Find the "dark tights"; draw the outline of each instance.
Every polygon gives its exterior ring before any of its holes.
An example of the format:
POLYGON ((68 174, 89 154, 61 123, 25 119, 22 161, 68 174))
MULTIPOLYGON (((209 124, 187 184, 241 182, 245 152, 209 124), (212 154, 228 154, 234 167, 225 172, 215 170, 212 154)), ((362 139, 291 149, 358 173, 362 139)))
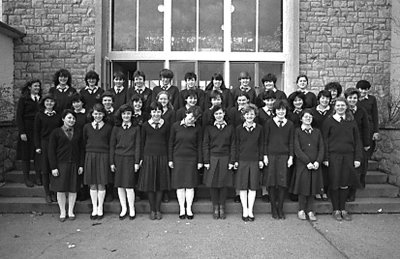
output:
POLYGON ((312 196, 299 195, 299 210, 303 210, 304 211, 307 213, 311 211, 313 211, 313 203, 314 197, 312 196))
POLYGON ((334 212, 336 210, 345 210, 345 206, 349 190, 347 187, 343 187, 336 190, 331 190, 331 199, 334 212))
POLYGON ((213 206, 221 205, 224 206, 225 204, 226 199, 227 195, 227 188, 225 187, 221 187, 223 188, 210 188, 210 193, 213 206))
POLYGON ((161 203, 163 194, 163 191, 158 191, 156 192, 147 192, 148 196, 148 198, 150 206, 150 211, 155 212, 160 212, 161 203))

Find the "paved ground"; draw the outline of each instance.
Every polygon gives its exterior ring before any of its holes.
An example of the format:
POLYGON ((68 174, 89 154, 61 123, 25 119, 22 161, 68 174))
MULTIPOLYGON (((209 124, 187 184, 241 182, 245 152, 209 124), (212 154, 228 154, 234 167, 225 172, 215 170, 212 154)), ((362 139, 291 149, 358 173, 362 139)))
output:
POLYGON ((160 221, 150 221, 146 215, 141 214, 133 221, 126 220, 120 221, 117 215, 108 215, 101 221, 89 221, 89 214, 80 214, 75 221, 58 222, 58 215, 12 214, 0 215, 0 258, 150 258, 400 258, 400 214, 355 215, 352 222, 336 222, 328 215, 319 216, 318 222, 312 224, 305 221, 300 221, 293 214, 283 221, 272 220, 271 215, 256 215, 256 222, 243 223, 239 215, 231 215, 225 220, 214 220, 207 214, 196 215, 192 221, 178 219, 177 215, 168 214, 160 221))

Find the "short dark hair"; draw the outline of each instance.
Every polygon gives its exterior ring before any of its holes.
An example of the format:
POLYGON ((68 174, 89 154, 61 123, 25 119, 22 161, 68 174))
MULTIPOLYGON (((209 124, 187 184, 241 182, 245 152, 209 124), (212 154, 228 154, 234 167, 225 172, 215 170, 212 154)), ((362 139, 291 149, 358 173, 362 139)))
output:
POLYGON ((153 101, 150 105, 150 111, 155 110, 161 110, 162 112, 163 108, 163 107, 161 103, 157 101, 153 101))
POLYGON ((289 105, 290 107, 294 108, 293 103, 296 98, 299 98, 303 100, 303 107, 305 103, 305 94, 303 92, 299 91, 297 91, 293 92, 293 93, 289 95, 288 99, 289 105))
POLYGON ((59 85, 59 77, 62 76, 67 77, 68 79, 66 84, 71 87, 72 77, 70 72, 66 69, 59 69, 54 75, 54 80, 53 78, 54 84, 55 86, 59 85))
POLYGON ((347 89, 346 89, 344 93, 345 98, 354 94, 356 94, 358 99, 360 98, 360 92, 357 88, 351 87, 347 89))
POLYGON ((218 95, 221 99, 222 100, 223 100, 223 96, 221 92, 217 90, 212 90, 210 93, 209 98, 210 96, 210 100, 218 97, 218 95))
POLYGON ((322 96, 326 97, 330 99, 332 99, 332 97, 330 91, 323 89, 325 90, 322 90, 318 93, 317 98, 318 101, 322 96))
POLYGON ((120 71, 116 71, 115 73, 114 71, 113 78, 114 79, 119 78, 124 80, 125 82, 125 77, 124 73, 120 71))
POLYGON ((371 85, 369 81, 365 80, 361 80, 357 82, 356 87, 356 88, 361 89, 359 88, 364 89, 370 89, 371 87, 371 85))
POLYGON ((337 92, 337 96, 339 97, 341 95, 343 87, 342 89, 342 87, 340 83, 338 82, 329 82, 329 83, 325 85, 324 89, 327 90, 335 89, 337 92))
POLYGON ((77 102, 81 101, 84 105, 85 103, 85 101, 82 95, 78 93, 76 93, 72 95, 71 99, 71 103, 77 102))
POLYGON ((273 82, 274 84, 275 85, 277 81, 277 78, 275 74, 270 73, 268 74, 263 76, 262 81, 261 79, 262 83, 263 84, 268 81, 269 82, 273 82))
POLYGON ((164 70, 163 68, 160 72, 160 78, 168 78, 172 79, 174 77, 174 73, 169 69, 164 68, 164 70))
POLYGON ((303 77, 306 79, 306 80, 308 84, 309 80, 307 76, 308 75, 302 74, 301 74, 297 76, 296 83, 298 83, 299 79, 303 77))
POLYGON ((143 71, 137 70, 136 70, 133 75, 133 78, 140 77, 144 78, 142 79, 145 80, 145 73, 143 71))
POLYGON ((61 118, 64 119, 68 114, 72 114, 76 120, 76 113, 71 109, 66 109, 64 110, 63 110, 61 114, 61 118))
POLYGON ((279 99, 274 102, 272 110, 273 114, 276 114, 276 110, 279 109, 284 108, 286 111, 286 117, 289 110, 289 106, 286 100, 280 99, 279 99))
POLYGON ((268 90, 261 93, 261 98, 262 100, 271 99, 276 99, 276 95, 274 91, 270 90, 268 90))
POLYGON ((104 97, 111 97, 114 103, 114 94, 110 91, 106 91, 102 94, 101 99, 102 101, 104 97))
POLYGON ((198 95, 196 91, 192 89, 190 89, 188 90, 184 92, 183 91, 183 96, 182 96, 185 101, 188 97, 192 96, 197 98, 195 99, 198 99, 198 95))
POLYGON ((184 80, 187 81, 189 79, 193 79, 197 80, 197 75, 193 72, 187 72, 184 77, 184 80))
POLYGON ((88 117, 92 122, 94 119, 92 115, 93 112, 96 111, 100 112, 104 114, 103 121, 106 121, 107 113, 103 105, 104 104, 98 103, 96 103, 90 110, 88 114, 88 117))
POLYGON ((21 90, 21 95, 30 98, 30 91, 29 87, 30 87, 35 83, 39 83, 40 87, 39 96, 42 96, 42 85, 40 80, 38 79, 32 79, 26 82, 21 90))
POLYGON ((99 75, 94 71, 92 70, 88 72, 87 72, 85 76, 85 79, 84 80, 87 86, 89 85, 88 83, 88 79, 95 79, 96 81, 95 85, 97 86, 100 78, 99 79, 99 75))

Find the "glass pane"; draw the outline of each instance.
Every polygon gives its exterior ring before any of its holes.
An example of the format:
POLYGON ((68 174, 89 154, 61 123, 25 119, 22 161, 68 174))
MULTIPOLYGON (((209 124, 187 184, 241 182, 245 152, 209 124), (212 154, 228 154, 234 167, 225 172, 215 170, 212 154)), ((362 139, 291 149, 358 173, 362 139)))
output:
POLYGON ((163 28, 164 6, 161 0, 155 1, 143 1, 143 0, 139 2, 139 51, 163 51, 163 28))
POLYGON ((200 88, 204 90, 208 83, 210 83, 212 75, 215 73, 219 73, 223 75, 224 75, 224 63, 222 62, 199 62, 198 65, 198 70, 199 68, 198 75, 198 84, 200 88))
POLYGON ((174 73, 174 79, 173 79, 176 86, 181 90, 181 89, 185 89, 185 82, 184 77, 187 72, 194 72, 195 70, 195 63, 193 62, 177 61, 174 61, 170 62, 170 68, 174 73))
POLYGON ((172 0, 172 30, 171 49, 174 51, 196 51, 196 0, 172 0))
POLYGON ((256 0, 233 0, 231 9, 232 15, 232 47, 231 45, 232 51, 247 52, 255 52, 255 33, 256 4, 256 0))
POLYGON ((248 72, 250 75, 252 80, 250 84, 250 85, 254 86, 254 71, 255 63, 235 62, 231 62, 230 65, 230 88, 238 87, 240 85, 238 79, 240 72, 248 72))
POLYGON ((142 61, 138 62, 138 70, 140 70, 144 72, 146 76, 146 80, 145 81, 146 87, 148 87, 151 89, 155 88, 154 87, 159 85, 159 75, 160 71, 164 68, 164 61, 142 61))
POLYGON ((223 29, 222 31, 223 23, 223 0, 201 0, 199 4, 200 4, 200 12, 199 47, 199 51, 223 51, 223 29))
POLYGON ((284 89, 283 84, 283 64, 281 63, 267 62, 259 62, 259 73, 258 71, 259 78, 259 82, 256 82, 256 84, 261 85, 261 80, 263 76, 268 74, 270 73, 275 74, 277 78, 276 87, 277 89, 282 90, 284 89))
POLYGON ((113 0, 112 28, 112 50, 117 51, 132 50, 136 50, 136 0, 113 0))
POLYGON ((282 52, 282 1, 270 0, 261 0, 259 10, 261 10, 259 16, 259 52, 282 52))

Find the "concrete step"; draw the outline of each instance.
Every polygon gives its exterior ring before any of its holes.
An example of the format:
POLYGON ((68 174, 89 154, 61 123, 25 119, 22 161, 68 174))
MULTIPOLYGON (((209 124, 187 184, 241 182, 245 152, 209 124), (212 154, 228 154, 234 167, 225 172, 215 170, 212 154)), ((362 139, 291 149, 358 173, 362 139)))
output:
MULTIPOLYGON (((39 186, 35 186, 31 188, 26 187, 23 183, 7 183, 6 185, 0 188, 0 196, 7 197, 44 197, 44 191, 43 187, 39 186)), ((399 197, 399 188, 393 185, 387 184, 367 184, 365 189, 357 191, 357 197, 363 198, 382 197, 399 197)), ((195 194, 197 198, 202 199, 209 199, 210 195, 209 193, 209 189, 203 185, 196 188, 195 194)), ((228 197, 234 197, 235 194, 233 189, 229 189, 228 197)), ((175 200, 176 196, 175 191, 170 191, 170 198, 175 200)), ((260 190, 256 193, 259 198, 261 194, 260 190)))
MULTIPOLYGON (((43 198, 13 197, 0 197, 0 213, 59 213, 58 203, 46 204, 43 198)), ((347 209, 352 213, 400 213, 400 198, 358 198, 355 202, 347 203, 347 209)), ((211 213, 212 209, 211 201, 205 199, 201 199, 193 204, 193 209, 194 213, 211 213)), ((107 217, 109 216, 117 218, 120 211, 120 206, 119 201, 115 200, 112 202, 104 204, 104 211, 107 217)), ((314 203, 315 211, 319 214, 330 214, 332 211, 331 203, 328 201, 324 201, 314 203)), ((240 217, 242 209, 240 203, 234 203, 230 198, 226 204, 226 209, 228 214, 235 214, 235 216, 240 217)), ((179 214, 179 207, 176 200, 173 200, 168 203, 163 203, 161 209, 163 213, 179 214)), ((87 214, 88 217, 91 210, 91 204, 89 200, 82 202, 77 202, 75 208, 75 213, 80 214, 87 214)), ((270 214, 270 205, 257 198, 254 209, 255 213, 260 214, 270 214)), ((149 210, 149 205, 146 199, 135 203, 135 209, 138 214, 148 214, 149 210)), ((284 204, 284 211, 287 213, 297 213, 298 209, 298 203, 287 200, 284 204)))
POLYGON ((378 162, 374 160, 369 160, 368 163, 368 170, 372 171, 377 170, 378 170, 378 166, 379 166, 378 162))
POLYGON ((388 182, 388 174, 385 173, 380 171, 374 170, 370 170, 372 171, 368 171, 366 177, 366 183, 369 184, 383 184, 388 182))

